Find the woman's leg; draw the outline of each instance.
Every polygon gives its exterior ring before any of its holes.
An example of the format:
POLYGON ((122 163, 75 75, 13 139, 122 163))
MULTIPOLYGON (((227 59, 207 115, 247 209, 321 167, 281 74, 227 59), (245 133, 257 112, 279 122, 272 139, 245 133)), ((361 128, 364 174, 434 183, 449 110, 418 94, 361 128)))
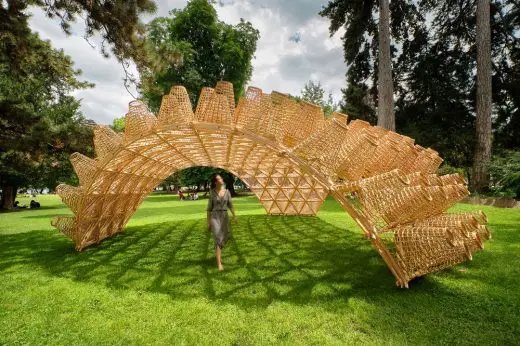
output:
POLYGON ((222 264, 221 261, 221 248, 217 245, 215 250, 217 265, 218 266, 218 270, 221 271, 224 269, 222 264))

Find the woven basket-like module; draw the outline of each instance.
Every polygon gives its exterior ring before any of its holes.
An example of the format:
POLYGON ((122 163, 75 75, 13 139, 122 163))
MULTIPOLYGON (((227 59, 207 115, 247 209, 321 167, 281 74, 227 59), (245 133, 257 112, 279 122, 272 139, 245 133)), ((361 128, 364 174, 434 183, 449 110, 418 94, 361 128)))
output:
POLYGON ((280 93, 264 94, 261 89, 250 87, 235 107, 232 84, 220 81, 215 88, 204 88, 194 111, 184 87, 175 86, 163 98, 159 113, 155 116, 139 101, 131 102, 125 120, 125 131, 122 136, 102 125, 94 130, 94 141, 97 157, 92 159, 76 153, 70 158, 80 182, 79 188, 61 184, 56 190, 75 215, 57 217, 52 223, 75 242, 77 250, 81 250, 121 231, 144 199, 153 189, 172 173, 192 166, 210 166, 224 168, 242 179, 252 189, 269 215, 315 215, 328 194, 332 194, 361 227, 393 273, 399 286, 406 287, 412 278, 471 259, 471 253, 483 247, 482 242, 490 237, 485 215, 468 213, 446 214, 445 210, 469 193, 464 182, 457 174, 440 177, 434 174, 442 160, 434 150, 415 145, 413 139, 359 120, 349 122, 346 115, 336 112, 326 120, 320 107, 306 103, 299 103, 280 93), (395 245, 389 249, 379 236, 383 233, 392 233, 395 245))

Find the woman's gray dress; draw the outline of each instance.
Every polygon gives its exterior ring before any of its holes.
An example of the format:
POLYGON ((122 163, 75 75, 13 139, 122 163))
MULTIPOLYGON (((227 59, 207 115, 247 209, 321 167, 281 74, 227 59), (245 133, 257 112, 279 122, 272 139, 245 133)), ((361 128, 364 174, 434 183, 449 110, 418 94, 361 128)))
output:
POLYGON ((211 189, 208 204, 207 210, 211 212, 210 221, 210 227, 216 246, 222 249, 229 237, 230 231, 230 222, 227 210, 232 208, 232 202, 230 192, 226 189, 223 197, 220 197, 214 189, 211 189))

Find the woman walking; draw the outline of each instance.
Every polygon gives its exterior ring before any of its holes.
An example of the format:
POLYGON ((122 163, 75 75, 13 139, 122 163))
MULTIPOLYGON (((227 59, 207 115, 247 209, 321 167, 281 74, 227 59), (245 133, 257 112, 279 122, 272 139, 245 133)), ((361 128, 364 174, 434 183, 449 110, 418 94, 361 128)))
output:
POLYGON ((207 210, 208 231, 212 233, 215 243, 215 253, 218 269, 220 271, 224 270, 221 260, 221 251, 229 237, 230 231, 230 224, 227 210, 230 209, 235 225, 237 220, 233 206, 230 193, 224 186, 223 178, 219 175, 216 175, 214 179, 214 187, 210 191, 207 210))

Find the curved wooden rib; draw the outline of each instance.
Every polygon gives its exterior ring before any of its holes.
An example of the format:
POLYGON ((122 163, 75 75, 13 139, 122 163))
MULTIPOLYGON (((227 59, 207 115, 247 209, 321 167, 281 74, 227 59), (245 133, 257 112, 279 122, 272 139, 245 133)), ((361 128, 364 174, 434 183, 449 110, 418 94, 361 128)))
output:
POLYGON ((80 182, 80 187, 61 185, 56 190, 75 215, 55 218, 52 223, 75 242, 77 250, 81 250, 121 231, 145 197, 162 181, 176 171, 195 166, 210 166, 224 168, 242 179, 252 189, 269 215, 315 215, 328 194, 332 194, 361 227, 393 273, 399 286, 406 287, 412 278, 470 259, 473 252, 483 247, 482 241, 490 238, 489 230, 483 225, 487 221, 484 214, 444 214, 445 210, 469 193, 464 182, 458 175, 438 176, 434 174, 442 160, 435 151, 414 144, 413 139, 357 120, 349 122, 346 115, 335 113, 326 121, 319 106, 295 102, 277 91, 266 95, 261 89, 250 87, 235 108, 232 84, 220 81, 215 88, 204 88, 194 113, 185 88, 174 85, 169 95, 164 95, 158 116, 151 114, 141 102, 132 101, 125 119, 125 131, 122 136, 101 125, 95 131, 96 160, 76 153, 70 157, 80 182), (387 248, 384 233, 391 234, 395 246, 387 248))

